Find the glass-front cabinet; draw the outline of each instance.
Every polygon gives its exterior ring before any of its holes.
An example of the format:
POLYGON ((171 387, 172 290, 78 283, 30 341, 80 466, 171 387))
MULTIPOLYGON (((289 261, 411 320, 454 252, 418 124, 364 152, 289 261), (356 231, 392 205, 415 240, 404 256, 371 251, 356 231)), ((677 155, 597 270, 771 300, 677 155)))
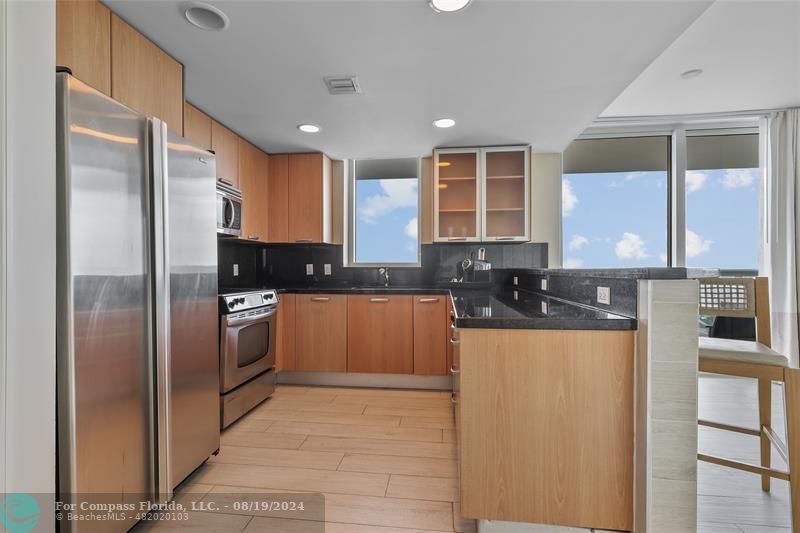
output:
POLYGON ((434 196, 435 240, 440 242, 457 241, 485 241, 524 242, 530 239, 530 173, 529 146, 458 149, 440 149, 434 151, 434 196))

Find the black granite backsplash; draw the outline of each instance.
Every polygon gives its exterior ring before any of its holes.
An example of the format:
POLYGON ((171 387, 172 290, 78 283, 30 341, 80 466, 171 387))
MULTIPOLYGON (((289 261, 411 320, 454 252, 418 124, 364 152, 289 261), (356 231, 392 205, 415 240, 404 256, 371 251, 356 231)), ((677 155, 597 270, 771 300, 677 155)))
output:
MULTIPOLYGON (((375 286, 380 284, 377 268, 343 267, 343 247, 339 245, 307 244, 259 244, 221 238, 218 247, 219 282, 220 288, 289 287, 320 286, 340 287, 353 286, 375 286), (314 272, 312 276, 306 276, 306 264, 313 264, 314 272), (324 264, 331 264, 331 276, 324 276, 324 264), (234 264, 238 265, 238 276, 233 276, 234 264)), ((428 287, 456 276, 456 264, 471 254, 476 257, 479 248, 486 248, 486 260, 492 263, 495 283, 501 284, 505 282, 507 269, 547 268, 547 244, 526 243, 516 244, 447 244, 422 244, 421 253, 421 267, 409 268, 390 268, 390 278, 392 286, 428 287)))

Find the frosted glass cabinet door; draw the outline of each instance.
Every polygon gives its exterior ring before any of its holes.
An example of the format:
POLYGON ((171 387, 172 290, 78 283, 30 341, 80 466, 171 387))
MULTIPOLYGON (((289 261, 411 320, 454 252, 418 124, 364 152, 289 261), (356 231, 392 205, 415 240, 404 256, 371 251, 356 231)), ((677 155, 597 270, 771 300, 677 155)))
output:
POLYGON ((486 148, 482 150, 484 186, 482 213, 483 241, 527 241, 529 233, 529 157, 527 147, 514 147, 512 148, 486 148))
POLYGON ((442 149, 434 152, 435 178, 434 183, 435 241, 480 241, 481 230, 480 225, 480 151, 476 149, 442 149))

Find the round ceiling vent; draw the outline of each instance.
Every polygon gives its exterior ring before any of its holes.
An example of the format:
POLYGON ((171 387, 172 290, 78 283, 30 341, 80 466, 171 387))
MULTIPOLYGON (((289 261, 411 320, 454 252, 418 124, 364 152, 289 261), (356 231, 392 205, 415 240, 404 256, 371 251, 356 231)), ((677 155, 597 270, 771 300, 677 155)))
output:
POLYGON ((191 3, 184 6, 184 15, 188 22, 195 26, 204 30, 215 31, 219 31, 228 27, 229 23, 229 19, 226 14, 216 7, 205 3, 191 3))

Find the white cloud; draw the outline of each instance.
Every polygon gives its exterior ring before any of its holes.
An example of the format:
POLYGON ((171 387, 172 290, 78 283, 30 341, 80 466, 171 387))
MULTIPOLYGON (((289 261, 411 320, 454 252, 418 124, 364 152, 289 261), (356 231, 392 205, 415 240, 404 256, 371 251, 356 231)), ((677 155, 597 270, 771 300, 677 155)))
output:
POLYGON ((584 263, 583 259, 572 258, 568 258, 564 260, 563 268, 574 269, 582 267, 584 263))
POLYGON ((615 253, 618 258, 623 259, 643 259, 648 257, 647 251, 645 247, 646 242, 638 235, 633 233, 625 232, 624 231, 622 240, 618 241, 615 246, 615 253))
POLYGON ((708 175, 704 173, 696 171, 686 171, 686 189, 688 193, 691 193, 701 189, 704 187, 708 179, 708 175))
POLYGON ((686 248, 686 257, 695 257, 700 255, 709 251, 713 243, 713 241, 705 239, 698 234, 687 228, 686 233, 686 240, 685 244, 686 248))
POLYGON ((405 227, 405 232, 407 236, 411 239, 416 240, 418 235, 418 221, 417 217, 411 218, 405 227))
POLYGON ((723 186, 728 189, 750 187, 756 181, 758 169, 727 169, 723 178, 722 179, 723 186))
POLYGON ((562 183, 562 213, 565 217, 571 215, 578 203, 578 199, 573 190, 570 182, 568 179, 564 179, 562 183))
POLYGON ((572 238, 569 242, 568 246, 569 250, 578 250, 589 243, 589 240, 584 236, 577 234, 572 237, 572 238))
POLYGON ((417 180, 391 179, 386 180, 379 180, 382 191, 382 193, 367 197, 363 203, 358 209, 358 216, 361 221, 367 223, 374 223, 381 217, 398 208, 415 207, 418 201, 417 180))

